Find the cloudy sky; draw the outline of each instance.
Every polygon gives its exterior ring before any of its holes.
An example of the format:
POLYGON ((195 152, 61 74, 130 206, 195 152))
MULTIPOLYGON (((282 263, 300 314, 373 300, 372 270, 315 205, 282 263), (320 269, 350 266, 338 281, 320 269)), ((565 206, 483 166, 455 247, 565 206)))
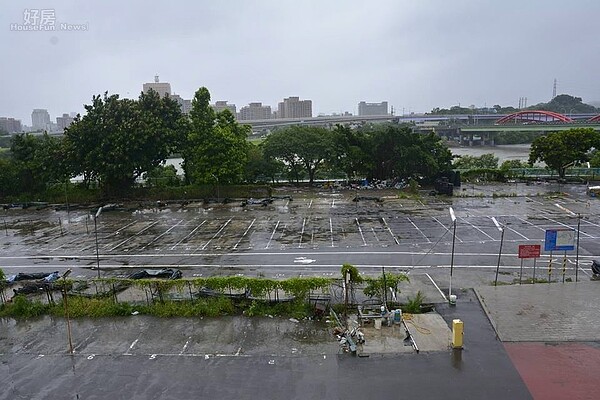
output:
POLYGON ((162 81, 170 82, 174 92, 190 99, 198 87, 208 86, 214 100, 228 100, 240 107, 254 100, 273 106, 284 97, 295 96, 313 100, 313 113, 356 112, 358 101, 388 101, 398 113, 430 111, 433 107, 468 106, 517 105, 519 97, 528 97, 528 105, 551 100, 553 80, 558 79, 558 92, 580 96, 586 101, 600 101, 600 49, 599 32, 600 0, 494 0, 296 1, 269 0, 155 1, 5 1, 0 4, 0 47, 2 54, 0 116, 17 117, 30 126, 32 108, 47 108, 52 118, 64 112, 81 112, 92 96, 106 91, 136 98, 145 82, 150 82, 158 72, 162 81), (26 13, 35 17, 35 11, 53 10, 57 30, 48 32, 18 30, 37 21, 24 19, 26 13), (60 24, 84 25, 85 31, 63 31, 60 24))

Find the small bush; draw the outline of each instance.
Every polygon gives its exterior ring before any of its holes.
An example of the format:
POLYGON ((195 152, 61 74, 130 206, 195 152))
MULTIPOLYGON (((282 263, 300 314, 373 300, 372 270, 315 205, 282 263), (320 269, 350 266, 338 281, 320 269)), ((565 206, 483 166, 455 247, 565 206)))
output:
POLYGON ((421 291, 419 290, 415 296, 414 298, 407 297, 407 304, 406 304, 402 307, 401 307, 403 312, 409 313, 416 314, 421 312, 421 306, 423 303, 425 299, 425 297, 421 291))
POLYGON ((50 307, 38 301, 30 301, 24 295, 19 295, 14 297, 12 302, 4 304, 0 309, 0 316, 5 317, 20 317, 27 318, 40 316, 45 314, 50 307))

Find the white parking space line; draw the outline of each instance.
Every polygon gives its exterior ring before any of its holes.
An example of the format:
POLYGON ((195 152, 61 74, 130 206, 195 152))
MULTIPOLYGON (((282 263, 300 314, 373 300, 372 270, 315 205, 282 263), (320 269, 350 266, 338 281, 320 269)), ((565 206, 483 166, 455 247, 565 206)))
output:
POLYGON ((306 222, 306 218, 304 218, 303 221, 300 235, 298 248, 301 248, 302 244, 303 237, 305 229, 306 222))
POLYGON ((447 297, 445 295, 441 290, 434 280, 433 279, 428 273, 425 273, 425 274, 429 279, 438 291, 444 300, 444 301, 448 301, 447 297))
POLYGON ((196 231, 205 224, 207 220, 203 220, 202 223, 201 223, 194 228, 190 233, 180 240, 174 245, 170 248, 170 250, 174 250, 177 246, 188 239, 195 234, 196 231))
POLYGON ((308 204, 308 209, 310 209, 313 203, 313 199, 311 199, 309 205, 308 204))
POLYGON ((532 222, 526 220, 519 217, 516 218, 526 224, 530 225, 544 232, 545 232, 545 229, 537 225, 532 223, 532 222))
POLYGON ((76 242, 81 242, 82 240, 82 238, 78 236, 74 239, 57 247, 48 251, 53 252, 62 248, 68 245, 70 245, 76 242))
POLYGON ((524 235, 512 228, 506 225, 503 225, 504 228, 509 230, 520 236, 527 241, 531 240, 530 239, 524 235))
POLYGON ((233 249, 237 249, 237 248, 248 232, 252 227, 254 224, 256 220, 256 218, 252 220, 252 221, 243 234, 238 241, 233 247, 233 249))
POLYGON ((334 242, 334 238, 332 222, 332 218, 329 218, 329 224, 331 236, 331 247, 335 247, 334 242))
POLYGON ((458 218, 461 220, 472 227, 477 230, 490 239, 494 241, 496 241, 497 240, 485 232, 477 226, 476 226, 465 219, 461 217, 458 218))
POLYGON ((408 217, 407 218, 407 219, 420 234, 426 239, 428 243, 431 243, 431 241, 417 225, 408 217))
POLYGON ((268 249, 275 234, 278 227, 280 223, 280 221, 278 220, 274 228, 267 244, 265 248, 266 249, 268 249))
MULTIPOLYGON (((560 222, 550 218, 543 216, 543 218, 544 218, 555 223, 563 226, 570 229, 577 230, 572 226, 570 226, 566 224, 560 222)), ((584 235, 590 238, 593 238, 593 236, 586 233, 582 231, 580 231, 580 234, 584 235)))
POLYGON ((355 218, 355 220, 357 224, 359 230, 363 243, 364 246, 367 246, 367 243, 364 237, 364 235, 358 219, 359 218, 355 218))
POLYGON ((128 349, 123 355, 132 355, 132 353, 131 352, 139 340, 139 338, 136 338, 131 344, 128 349))
POLYGON ((201 247, 201 250, 205 250, 213 239, 214 239, 224 230, 227 225, 231 222, 232 218, 229 219, 229 220, 225 222, 217 232, 207 241, 205 245, 201 247))
MULTIPOLYGON (((447 232, 448 232, 452 235, 453 232, 440 221, 435 217, 433 217, 431 218, 440 224, 447 232)), ((456 235, 455 237, 458 241, 462 243, 463 241, 456 235)))
MULTIPOLYGON (((112 236, 120 234, 121 231, 133 225, 139 221, 134 220, 134 221, 131 222, 119 228, 115 231, 109 234, 104 237, 101 238, 103 239, 107 239, 111 237, 112 236)), ((99 226, 99 223, 98 224, 99 226)))
POLYGON ((159 223, 161 221, 154 221, 149 225, 131 236, 122 241, 110 249, 109 250, 109 251, 113 251, 119 247, 133 239, 152 227, 159 223))
MULTIPOLYGON (((115 231, 111 233, 100 238, 98 239, 102 240, 107 239, 113 236, 117 235, 123 230, 136 223, 138 221, 133 221, 119 228, 115 231)), ((81 252, 94 248, 95 246, 96 245, 92 244, 91 245, 84 247, 79 250, 81 252)), ((94 228, 93 223, 90 228, 90 233, 94 235, 94 228)), ((98 222, 97 221, 98 229, 105 225, 98 222)), ((110 243, 105 245, 104 244, 103 248, 110 246, 110 243)))
POLYGON ((185 352, 192 338, 192 336, 189 336, 184 345, 182 349, 179 354, 179 355, 183 355, 185 352))
POLYGON ((384 224, 384 225, 390 234, 397 245, 399 244, 399 242, 397 238, 393 233, 391 229, 387 223, 387 221, 382 216, 382 221, 384 224))
POLYGON ((167 230, 161 234, 157 236, 148 243, 141 248, 141 250, 144 250, 145 249, 153 243, 160 239, 162 237, 167 234, 183 222, 183 219, 176 224, 171 227, 167 230))
POLYGON ((590 225, 597 227, 600 227, 600 225, 598 224, 596 224, 584 219, 581 219, 581 222, 590 225))
POLYGON ((335 208, 335 199, 332 199, 331 208, 335 208))

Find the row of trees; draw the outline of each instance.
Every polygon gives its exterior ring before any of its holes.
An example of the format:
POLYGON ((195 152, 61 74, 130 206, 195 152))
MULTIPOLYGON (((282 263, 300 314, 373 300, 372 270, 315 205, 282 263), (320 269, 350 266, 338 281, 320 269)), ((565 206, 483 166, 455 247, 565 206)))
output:
MULTIPOLYGON (((600 109, 588 104, 582 102, 582 98, 573 96, 566 94, 562 94, 555 97, 547 103, 539 103, 526 108, 530 110, 543 110, 566 114, 581 113, 595 113, 600 112, 600 109)), ((447 109, 436 107, 427 114, 440 115, 478 114, 477 113, 485 114, 491 112, 501 114, 508 114, 520 111, 520 109, 510 106, 494 105, 491 109, 483 108, 485 109, 477 108, 473 105, 469 107, 464 107, 458 106, 453 106, 447 109)))
POLYGON ((327 171, 328 176, 342 176, 349 179, 358 178, 376 179, 380 180, 418 178, 426 182, 430 182, 440 175, 449 171, 451 167, 452 153, 435 133, 423 134, 414 134, 410 128, 396 125, 375 125, 354 129, 338 125, 332 130, 316 127, 293 127, 270 134, 262 144, 263 162, 271 163, 272 167, 268 171, 277 171, 283 169, 291 180, 299 180, 305 175, 311 184, 319 171, 327 171))
POLYGON ((232 184, 283 179, 298 181, 306 179, 311 183, 319 176, 352 178, 386 179, 418 177, 428 182, 451 168, 452 153, 435 134, 413 134, 410 128, 396 125, 377 125, 354 129, 343 126, 327 129, 319 127, 295 126, 274 131, 260 144, 249 143, 250 126, 238 124, 230 111, 215 112, 210 106, 210 92, 201 87, 195 94, 189 116, 182 114, 179 105, 168 97, 160 98, 156 92, 142 93, 137 100, 120 98, 116 95, 94 96, 83 117, 78 116, 61 137, 18 135, 13 138, 10 158, 0 159, 0 197, 25 193, 41 193, 51 184, 63 184, 73 177, 80 176, 84 186, 97 185, 110 195, 122 195, 133 186, 137 179, 144 176, 150 184, 161 180, 173 185, 181 183, 173 168, 162 166, 166 159, 175 154, 182 155, 185 184, 232 184))

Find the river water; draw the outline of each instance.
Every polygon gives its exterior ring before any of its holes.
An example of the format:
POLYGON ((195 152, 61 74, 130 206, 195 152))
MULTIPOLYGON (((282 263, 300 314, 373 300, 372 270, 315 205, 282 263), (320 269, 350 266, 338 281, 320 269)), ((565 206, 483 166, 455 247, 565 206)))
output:
POLYGON ((506 160, 514 160, 527 161, 529 157, 530 144, 517 144, 515 145, 482 146, 467 147, 469 146, 452 147, 450 149, 454 155, 468 155, 477 157, 487 153, 492 153, 499 158, 499 165, 506 160))

